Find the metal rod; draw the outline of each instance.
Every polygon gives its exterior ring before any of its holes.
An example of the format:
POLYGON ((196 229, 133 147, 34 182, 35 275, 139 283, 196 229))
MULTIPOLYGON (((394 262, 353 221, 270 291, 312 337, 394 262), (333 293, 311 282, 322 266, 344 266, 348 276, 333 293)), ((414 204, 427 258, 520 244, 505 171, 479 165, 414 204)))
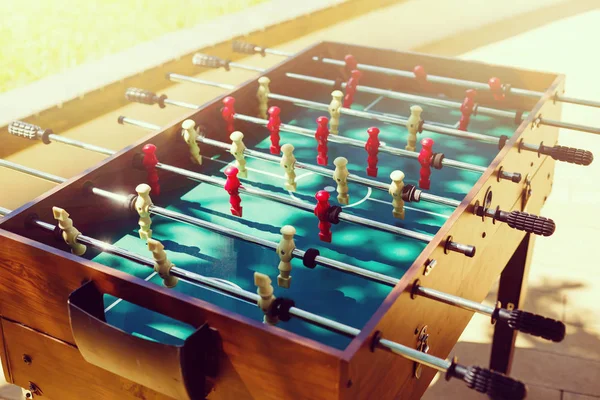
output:
MULTIPOLYGON (((169 273, 184 280, 214 289, 224 294, 256 304, 260 299, 259 295, 222 280, 204 276, 174 266, 169 273)), ((450 368, 450 362, 386 339, 381 339, 378 343, 378 347, 402 356, 408 359, 439 370, 444 371, 450 368)), ((360 330, 353 327, 304 310, 294 306, 290 308, 289 313, 295 317, 302 320, 348 337, 353 338, 360 334, 360 330)), ((149 267, 154 267, 154 260, 141 256, 115 246, 84 235, 79 234, 76 241, 96 247, 107 253, 117 255, 149 267)), ((48 231, 54 231, 55 226, 39 220, 33 220, 36 225, 48 231)))
POLYGON ((177 82, 190 82, 209 86, 216 87, 227 90, 231 90, 235 88, 235 85, 225 84, 219 83, 183 75, 173 73, 169 73, 166 75, 169 80, 177 82))
POLYGON ((174 100, 166 98, 164 101, 165 104, 168 104, 181 107, 184 108, 191 109, 195 110, 201 108, 198 105, 181 101, 174 100))
MULTIPOLYGON (((485 143, 498 145, 499 139, 495 137, 473 132, 462 131, 457 129, 443 127, 426 123, 422 125, 424 130, 461 138, 476 140, 485 143)), ((397 116, 385 115, 381 115, 368 112, 342 107, 340 109, 341 114, 348 115, 360 118, 400 125, 406 127, 408 124, 407 119, 397 116)), ((328 111, 330 105, 312 101, 274 93, 269 93, 268 98, 276 100, 288 102, 298 105, 317 110, 328 111)), ((179 81, 184 81, 219 87, 223 84, 217 83, 177 74, 170 74, 166 75, 172 80, 179 81)), ((234 89, 228 85, 227 89, 234 89)))
POLYGON ((419 286, 415 286, 413 293, 419 295, 443 302, 443 303, 459 307, 469 311, 477 312, 486 315, 491 316, 494 312, 494 308, 486 305, 449 294, 432 289, 419 286))
MULTIPOLYGON (((487 168, 450 159, 443 158, 442 165, 468 171, 484 173, 487 168)), ((381 152, 409 158, 418 159, 419 153, 389 146, 381 142, 379 150, 381 152)), ((346 144, 356 147, 364 148, 366 142, 364 141, 349 138, 339 135, 329 135, 327 139, 330 142, 346 144)), ((309 129, 287 124, 281 124, 280 129, 287 132, 296 133, 308 137, 314 138, 314 131, 309 129)), ((241 114, 234 114, 234 118, 244 121, 254 123, 259 125, 266 126, 269 120, 262 119, 241 114)))
POLYGON ((229 65, 230 67, 240 69, 257 72, 261 73, 265 71, 265 69, 263 68, 252 66, 245 64, 241 64, 233 62, 230 62, 229 65))
POLYGON ((152 130, 158 130, 162 128, 158 125, 153 124, 143 121, 129 118, 124 116, 120 116, 118 119, 118 123, 121 124, 127 124, 147 129, 152 130))
POLYGON ((600 108, 600 102, 591 100, 576 98, 559 95, 555 95, 553 99, 556 101, 578 105, 588 106, 591 107, 600 108))
MULTIPOLYGON (((422 192, 420 197, 423 201, 427 202, 455 207, 460 206, 460 201, 431 194, 422 192)), ((350 174, 347 179, 361 184, 385 191, 389 190, 390 185, 370 179, 350 174)), ((332 176, 333 172, 329 169, 298 162, 295 165, 302 169, 310 170, 325 176, 332 176)), ((119 117, 119 122, 142 127, 144 128, 158 130, 159 126, 150 124, 142 121, 124 117, 119 117)), ((276 156, 252 150, 246 149, 246 153, 252 156, 279 163, 281 158, 276 156)), ((196 141, 229 150, 232 146, 226 143, 199 136, 196 141)), ((235 114, 234 118, 264 125, 269 121, 258 118, 251 117, 240 114, 235 114)), ((314 137, 310 130, 289 125, 282 124, 281 128, 287 131, 289 129, 299 130, 301 135, 314 137)), ((364 147, 364 142, 361 143, 360 147, 364 147)))
MULTIPOLYGON (((429 243, 433 238, 433 236, 390 225, 342 212, 338 216, 340 219, 384 231, 408 237, 429 243)), ((238 191, 272 200, 311 212, 314 212, 314 205, 303 201, 287 197, 250 187, 241 186, 238 191)), ((157 167, 185 176, 189 178, 198 180, 221 187, 225 185, 225 179, 221 179, 159 163, 157 167)))
POLYGON ((544 125, 556 127, 564 129, 575 130, 595 134, 600 134, 600 128, 571 123, 559 121, 544 119, 546 118, 539 118, 539 123, 544 125))
MULTIPOLYGON (((366 186, 371 187, 385 191, 389 190, 390 185, 370 179, 361 177, 351 174, 347 176, 348 181, 353 181, 366 186)), ((294 165, 296 168, 314 172, 320 175, 333 178, 334 171, 327 168, 322 167, 297 161, 294 165)), ((248 155, 248 156, 276 163, 281 162, 281 157, 249 149, 245 149, 243 153, 248 155)), ((231 150, 231 145, 226 143, 202 137, 198 137, 196 141, 227 150, 231 150)))
POLYGON ((416 349, 408 347, 386 339, 382 339, 378 342, 377 346, 388 351, 402 356, 407 359, 442 372, 448 371, 452 363, 448 360, 442 359, 426 353, 424 353, 416 349))
MULTIPOLYGON (((156 206, 150 206, 150 212, 163 217, 208 229, 217 232, 226 236, 241 239, 268 248, 275 250, 279 244, 277 243, 251 235, 229 228, 190 216, 169 210, 156 206)), ((340 271, 363 277, 375 282, 394 287, 399 280, 398 279, 361 268, 325 257, 317 256, 315 260, 319 265, 340 271)), ((292 254, 294 257, 302 259, 306 252, 296 248, 292 254)))
POLYGON ((84 149, 96 152, 107 155, 111 155, 115 153, 115 151, 111 150, 101 147, 86 143, 71 139, 59 135, 53 134, 47 135, 51 141, 57 142, 84 149))
MULTIPOLYGON (((451 108, 460 108, 462 103, 450 100, 433 98, 417 95, 377 88, 367 86, 357 85, 357 91, 386 97, 399 100, 417 102, 426 105, 451 108)), ((508 118, 515 118, 517 112, 484 107, 477 107, 476 112, 479 114, 508 118)), ((290 78, 329 86, 333 87, 336 81, 293 73, 286 73, 286 76, 290 78)), ((341 84, 342 88, 347 87, 345 82, 341 84)))
POLYGON ((16 171, 21 172, 43 179, 59 184, 64 183, 67 179, 48 173, 37 170, 18 164, 6 160, 0 159, 0 166, 15 170, 16 171))

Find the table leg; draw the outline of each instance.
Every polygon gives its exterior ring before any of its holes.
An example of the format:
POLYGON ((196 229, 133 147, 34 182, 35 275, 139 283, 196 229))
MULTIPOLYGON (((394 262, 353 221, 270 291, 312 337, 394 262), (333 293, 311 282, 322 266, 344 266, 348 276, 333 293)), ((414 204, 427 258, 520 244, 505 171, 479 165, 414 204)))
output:
MULTIPOLYGON (((526 234, 501 274, 498 292, 498 300, 504 308, 520 308, 524 302, 527 285, 527 281, 533 248, 534 240, 535 235, 526 234)), ((505 324, 496 324, 494 331, 491 355, 490 360, 490 369, 507 374, 510 372, 517 332, 511 329, 505 324)))

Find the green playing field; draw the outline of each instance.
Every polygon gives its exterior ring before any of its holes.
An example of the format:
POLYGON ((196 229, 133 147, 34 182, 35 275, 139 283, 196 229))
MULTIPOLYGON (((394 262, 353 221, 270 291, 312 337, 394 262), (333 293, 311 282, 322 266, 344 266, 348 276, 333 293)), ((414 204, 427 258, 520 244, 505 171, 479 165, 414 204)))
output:
MULTIPOLYGON (((427 244, 420 241, 344 221, 332 226, 333 240, 331 244, 320 242, 318 236, 318 221, 313 213, 242 193, 243 219, 231 215, 228 195, 223 188, 201 182, 181 197, 153 199, 156 205, 276 242, 280 239, 279 229, 288 223, 296 228, 295 244, 300 249, 317 248, 323 256, 400 279, 427 244)), ((257 271, 270 275, 276 287, 278 257, 273 250, 221 235, 209 230, 154 216, 152 221, 153 237, 164 244, 170 259, 179 267, 205 276, 219 278, 254 292, 253 273, 257 271)), ((320 266, 310 269, 304 267, 301 260, 294 259, 291 289, 275 288, 275 296, 292 298, 298 307, 358 328, 363 326, 392 288, 320 266)), ((454 210, 447 206, 423 202, 406 204, 406 218, 401 220, 393 218, 390 194, 350 182, 350 204, 342 208, 345 212, 418 232, 434 235, 454 210)), ((138 336, 167 343, 179 343, 193 331, 192 327, 106 295, 107 321, 138 336)), ((324 189, 332 192, 331 203, 337 205, 334 179, 303 170, 297 170, 298 189, 294 194, 285 190, 283 169, 277 164, 247 157, 248 179, 242 181, 244 186, 257 188, 313 204, 316 191, 324 189)), ((494 146, 423 131, 420 138, 429 137, 435 140, 434 151, 444 153, 448 158, 487 167, 498 151, 494 146)), ((432 172, 430 193, 461 200, 479 178, 478 173, 445 167, 432 172)), ((192 295, 253 319, 262 320, 263 316, 258 307, 181 281, 174 290, 192 295)), ((380 153, 377 181, 389 183, 390 172, 399 169, 406 173, 406 183, 418 184, 420 166, 416 160, 380 153)), ((292 318, 289 322, 279 322, 280 327, 338 348, 345 348, 349 339, 292 318)), ((333 170, 333 158, 340 156, 348 157, 350 173, 364 177, 367 155, 364 149, 329 142, 329 168, 333 170)), ((281 131, 281 143, 292 143, 295 148, 295 156, 299 162, 316 164, 316 140, 292 133, 281 131)), ((407 114, 411 104, 364 95, 357 97, 356 109, 368 108, 373 112, 407 114)), ((159 284, 162 280, 147 268, 115 256, 100 253, 94 260, 159 284)), ((500 121, 478 116, 471 123, 470 130, 497 136, 504 134, 511 135, 514 129, 512 120, 500 121)), ((136 225, 112 237, 116 245, 140 254, 150 255, 144 242, 138 238, 136 225)), ((373 122, 352 117, 342 117, 339 134, 366 141, 366 130, 373 122)), ((380 140, 390 146, 405 148, 407 130, 401 126, 375 124, 381 128, 380 140)), ((224 178, 223 170, 234 159, 225 152, 205 162, 196 171, 224 178)), ((429 107, 424 119, 452 127, 458 120, 461 113, 441 108, 429 107)), ((315 128, 315 119, 323 112, 299 108, 293 120, 282 121, 292 125, 315 128)), ((250 147, 268 153, 270 143, 267 129, 255 125, 253 132, 245 132, 247 138, 265 138, 256 146, 250 147)), ((322 92, 316 100, 329 101, 322 92)))

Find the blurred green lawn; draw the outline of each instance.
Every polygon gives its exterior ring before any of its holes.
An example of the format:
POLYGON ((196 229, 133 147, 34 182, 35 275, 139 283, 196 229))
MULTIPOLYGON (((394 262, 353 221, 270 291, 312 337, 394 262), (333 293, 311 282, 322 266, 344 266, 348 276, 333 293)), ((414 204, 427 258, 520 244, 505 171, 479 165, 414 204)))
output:
POLYGON ((88 61, 98 59, 169 32, 190 27, 228 13, 232 13, 267 0, 0 0, 0 92, 7 91, 88 61))

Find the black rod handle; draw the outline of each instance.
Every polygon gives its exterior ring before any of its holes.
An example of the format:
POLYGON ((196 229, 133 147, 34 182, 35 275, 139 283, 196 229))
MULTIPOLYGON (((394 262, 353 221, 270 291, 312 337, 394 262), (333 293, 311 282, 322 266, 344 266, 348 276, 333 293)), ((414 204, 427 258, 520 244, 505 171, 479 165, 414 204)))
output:
POLYGON ((491 399, 498 400, 518 400, 525 399, 527 394, 527 387, 521 382, 498 372, 476 366, 465 367, 456 363, 455 358, 446 373, 446 379, 455 378, 463 380, 469 388, 488 395, 491 399))
POLYGON ((255 45, 255 44, 239 41, 233 41, 232 46, 233 51, 239 53, 254 55, 255 54, 260 54, 264 57, 266 54, 265 49, 255 45))
POLYGON ((50 143, 49 135, 53 133, 51 129, 43 129, 39 126, 29 123, 21 121, 12 121, 8 126, 8 132, 13 135, 19 137, 25 138, 31 140, 36 140, 40 139, 46 144, 50 143))
POLYGON ((230 71, 230 60, 226 60, 218 57, 204 54, 200 53, 196 53, 193 57, 192 62, 194 65, 204 67, 217 69, 223 67, 226 71, 230 71))
POLYGON ((557 145, 552 147, 542 145, 541 144, 539 148, 539 153, 547 155, 558 161, 568 162, 573 164, 587 166, 591 164, 593 160, 593 155, 590 151, 569 147, 557 145))
POLYGON ((563 322, 548 318, 521 310, 514 310, 510 311, 505 309, 496 309, 497 320, 507 323, 509 327, 520 332, 543 338, 555 342, 560 342, 565 338, 566 328, 563 322))
POLYGON ((147 90, 136 88, 128 88, 126 91, 125 96, 127 100, 134 102, 151 105, 158 104, 161 108, 165 108, 165 104, 164 102, 167 98, 167 96, 163 94, 164 95, 159 96, 155 93, 147 90))
POLYGON ((506 222, 511 228, 543 236, 551 236, 554 232, 556 227, 555 222, 551 219, 515 210, 510 212, 498 219, 501 221, 506 222))

